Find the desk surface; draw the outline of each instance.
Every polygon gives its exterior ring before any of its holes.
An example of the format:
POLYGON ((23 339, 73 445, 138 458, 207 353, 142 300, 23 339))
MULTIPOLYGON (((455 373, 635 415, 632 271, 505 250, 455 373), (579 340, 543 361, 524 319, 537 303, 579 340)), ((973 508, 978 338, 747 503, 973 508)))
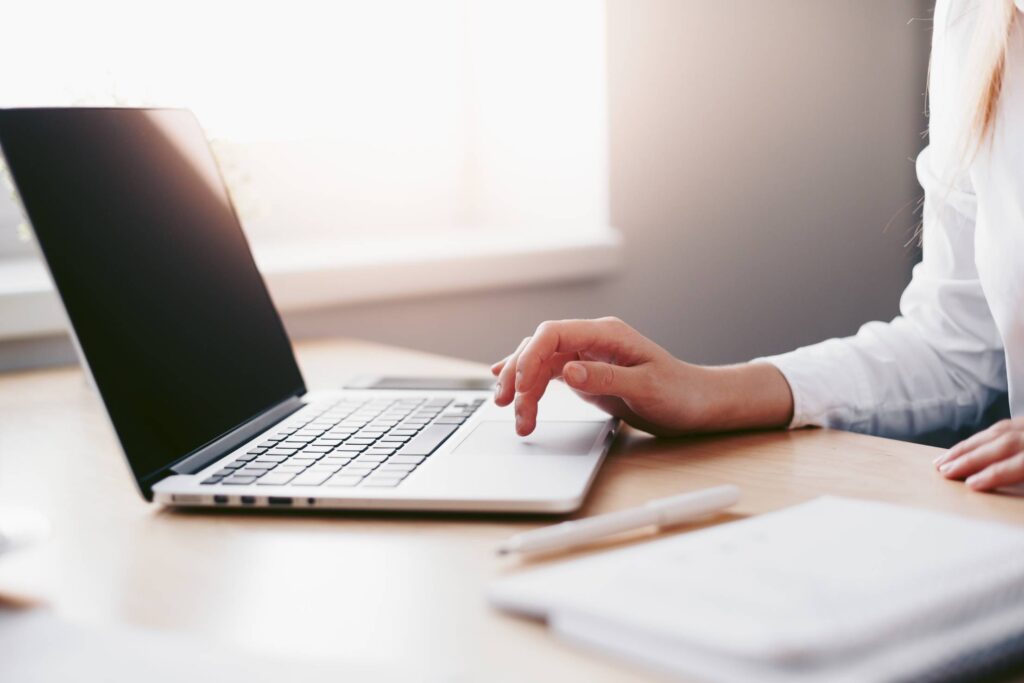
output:
MULTIPOLYGON (((416 672, 416 678, 621 681, 649 679, 644 673, 577 651, 548 637, 542 625, 509 618, 488 608, 483 597, 488 580, 522 565, 494 555, 495 544, 511 534, 550 521, 519 517, 328 514, 181 513, 147 504, 138 496, 100 402, 76 368, 0 375, 0 504, 30 506, 47 514, 55 527, 51 542, 0 560, 0 593, 38 595, 69 619, 92 624, 125 623, 185 633, 233 648, 363 668, 379 664, 391 672, 416 672)), ((725 483, 739 484, 745 496, 730 518, 765 512, 825 494, 856 496, 1024 524, 1024 499, 976 493, 938 476, 929 465, 936 449, 835 431, 810 430, 662 441, 624 429, 580 514, 620 509, 659 496, 725 483)), ((482 372, 480 365, 360 342, 322 341, 299 344, 300 363, 311 389, 337 387, 352 374, 482 372)))

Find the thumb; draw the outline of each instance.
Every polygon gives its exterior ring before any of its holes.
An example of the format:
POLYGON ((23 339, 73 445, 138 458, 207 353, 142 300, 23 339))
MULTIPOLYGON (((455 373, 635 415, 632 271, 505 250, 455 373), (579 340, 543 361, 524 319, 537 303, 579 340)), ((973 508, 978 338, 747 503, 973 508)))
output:
POLYGON ((564 366, 562 374, 566 383, 572 388, 585 393, 600 395, 610 395, 625 398, 633 396, 638 389, 639 382, 638 369, 594 361, 571 361, 564 366))

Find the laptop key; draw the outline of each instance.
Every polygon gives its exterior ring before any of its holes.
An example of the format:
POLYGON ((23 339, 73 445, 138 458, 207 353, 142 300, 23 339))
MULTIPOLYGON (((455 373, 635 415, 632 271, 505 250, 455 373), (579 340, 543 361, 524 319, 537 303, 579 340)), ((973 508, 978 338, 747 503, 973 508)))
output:
POLYGON ((358 455, 355 459, 356 462, 380 462, 386 459, 390 455, 385 453, 375 453, 365 452, 358 455))
POLYGON ((211 485, 215 484, 220 483, 222 478, 218 476, 212 476, 200 482, 203 485, 211 485))
POLYGON ((282 485, 286 484, 296 477, 298 473, 290 472, 282 472, 275 470, 264 475, 257 480, 257 485, 282 485))
POLYGON ((251 475, 234 475, 223 480, 221 483, 227 485, 245 485, 254 483, 257 479, 257 476, 251 475))
POLYGON ((397 451, 397 455, 405 455, 428 456, 433 452, 452 434, 456 431, 459 425, 446 425, 432 424, 418 434, 397 451))
POLYGON ((368 477, 362 484, 363 486, 374 487, 394 487, 398 485, 402 482, 402 478, 388 476, 390 477, 368 477))
POLYGON ((306 471, 296 476, 291 482, 292 485, 301 486, 319 486, 332 476, 332 472, 326 472, 306 471))
POLYGON ((362 481, 364 477, 360 475, 342 472, 329 479, 325 484, 327 486, 352 487, 357 486, 362 481))
POLYGON ((387 463, 392 464, 402 464, 417 465, 423 462, 427 458, 423 456, 399 455, 395 455, 387 460, 387 463))
POLYGON ((354 462, 343 467, 342 473, 355 473, 368 474, 377 467, 379 463, 356 463, 354 462))
POLYGON ((381 465, 376 471, 380 473, 400 474, 404 473, 406 474, 414 470, 417 466, 413 464, 408 464, 392 463, 388 462, 381 465))
POLYGON ((319 463, 306 470, 312 472, 325 472, 332 475, 339 471, 343 467, 340 464, 336 465, 324 465, 319 463))

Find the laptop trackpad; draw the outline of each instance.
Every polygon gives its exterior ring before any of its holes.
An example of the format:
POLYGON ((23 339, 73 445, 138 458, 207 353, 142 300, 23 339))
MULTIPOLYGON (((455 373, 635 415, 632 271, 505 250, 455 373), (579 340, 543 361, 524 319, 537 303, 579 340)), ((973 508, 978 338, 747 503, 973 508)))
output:
POLYGON ((505 420, 495 421, 484 421, 478 424, 471 434, 459 444, 453 452, 468 455, 584 455, 590 452, 605 425, 606 421, 539 421, 534 432, 526 437, 519 437, 514 430, 514 423, 505 420))

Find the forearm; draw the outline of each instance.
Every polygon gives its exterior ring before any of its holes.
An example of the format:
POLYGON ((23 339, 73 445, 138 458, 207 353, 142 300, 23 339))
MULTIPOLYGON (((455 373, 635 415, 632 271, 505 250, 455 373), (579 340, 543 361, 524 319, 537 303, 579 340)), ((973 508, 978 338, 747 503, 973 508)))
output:
POLYGON ((764 362, 728 366, 695 368, 701 374, 699 398, 703 404, 703 417, 700 431, 722 431, 787 427, 792 419, 794 404, 791 388, 784 376, 774 365, 764 362))

